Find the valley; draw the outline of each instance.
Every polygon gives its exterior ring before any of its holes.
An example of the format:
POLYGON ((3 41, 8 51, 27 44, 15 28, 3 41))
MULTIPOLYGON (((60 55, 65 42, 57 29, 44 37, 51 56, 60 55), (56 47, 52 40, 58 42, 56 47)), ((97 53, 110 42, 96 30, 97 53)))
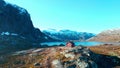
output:
MULTIPOLYGON (((62 29, 58 31, 55 29, 41 30, 33 25, 32 16, 27 10, 14 4, 9 3, 4 0, 0 0, 0 68, 120 68, 120 29, 114 29, 102 31, 101 33, 97 34, 87 32, 79 31, 81 32, 71 30, 69 29, 62 29)), ((93 28, 91 27, 90 26, 93 24, 86 24, 83 30, 86 30, 88 26, 86 25, 89 25, 89 28, 93 28)), ((42 22, 42 19, 45 20, 43 15, 43 17, 39 18, 41 24, 46 22, 42 22)), ((50 23, 48 24, 52 23, 50 17, 46 15, 46 18, 49 17, 49 20, 46 20, 50 23)), ((56 19, 57 13, 53 19, 55 19, 55 23, 60 18, 56 19)), ((42 10, 38 13, 45 12, 47 11, 42 10)), ((73 28, 74 27, 70 25, 68 22, 67 25, 72 27, 73 28)), ((38 18, 39 14, 34 18, 38 18)), ((73 16, 68 16, 70 17, 74 17, 74 13, 73 16)), ((76 27, 78 31, 77 24, 75 27, 76 27)), ((78 19, 75 18, 75 20, 80 20, 78 19)), ((84 24, 84 22, 79 25, 84 24)), ((74 18, 70 18, 70 19, 74 19, 74 18)), ((63 25, 67 23, 61 24, 63 25)), ((48 13, 45 14, 48 15, 48 13)), ((84 20, 88 21, 85 19, 84 19, 84 20)), ((44 8, 47 9, 49 8, 44 8)), ((84 17, 79 17, 82 18, 84 17)))

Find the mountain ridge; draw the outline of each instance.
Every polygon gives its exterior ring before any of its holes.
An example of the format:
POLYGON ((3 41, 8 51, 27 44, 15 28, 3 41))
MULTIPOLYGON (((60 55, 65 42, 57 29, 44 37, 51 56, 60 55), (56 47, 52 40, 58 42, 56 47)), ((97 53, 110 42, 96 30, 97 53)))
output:
POLYGON ((91 38, 87 41, 94 41, 107 42, 120 42, 120 29, 107 29, 109 30, 105 30, 100 33, 94 37, 91 38))
POLYGON ((83 41, 81 40, 85 41, 85 40, 94 36, 96 35, 92 33, 83 32, 79 32, 71 30, 66 29, 64 30, 59 30, 59 31, 54 29, 50 29, 48 30, 42 30, 42 32, 51 37, 54 38, 64 41, 75 40, 79 40, 83 41))
POLYGON ((36 42, 41 42, 53 40, 53 39, 48 36, 47 36, 38 29, 39 28, 34 27, 33 23, 31 19, 30 15, 27 10, 23 8, 13 4, 11 4, 7 2, 7 3, 3 0, 1 0, 0 3, 0 33, 4 33, 2 32, 6 33, 4 32, 14 33, 24 37, 31 41, 36 42), (45 38, 46 37, 48 38, 45 38))

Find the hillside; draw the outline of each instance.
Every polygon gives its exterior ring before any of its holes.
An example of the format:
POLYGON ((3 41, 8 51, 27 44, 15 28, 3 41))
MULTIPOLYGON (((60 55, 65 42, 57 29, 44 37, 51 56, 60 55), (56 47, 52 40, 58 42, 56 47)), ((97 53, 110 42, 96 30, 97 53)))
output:
POLYGON ((83 32, 79 32, 70 30, 60 30, 58 31, 54 29, 50 29, 48 30, 43 30, 42 32, 51 37, 62 41, 76 40, 82 41, 86 41, 85 40, 90 38, 96 35, 92 33, 83 32))
POLYGON ((27 49, 33 47, 39 46, 41 45, 38 43, 48 41, 53 41, 55 40, 51 38, 43 33, 37 28, 34 27, 30 15, 27 10, 18 6, 13 4, 7 3, 3 0, 0 0, 0 55, 3 54, 7 53, 7 52, 11 53, 10 52, 18 50, 27 49))
MULTIPOLYGON (((5 68, 9 68, 7 67, 14 68, 19 68, 17 67, 22 68, 112 68, 120 65, 120 59, 116 57, 112 56, 108 56, 100 54, 96 54, 91 51, 86 47, 81 46, 77 46, 72 48, 66 47, 58 47, 42 48, 32 49, 20 51, 14 53, 9 56, 5 57, 2 56, 0 59, 1 60, 0 65, 0 67, 5 68)), ((92 51, 92 48, 91 49, 92 51)))
POLYGON ((94 41, 107 42, 120 42, 120 29, 114 29, 110 30, 106 30, 100 33, 96 36, 89 39, 88 41, 94 41))
POLYGON ((27 10, 16 5, 4 2, 4 0, 0 0, 0 33, 1 33, 5 32, 19 34, 17 35, 22 36, 26 38, 31 41, 37 42, 50 41, 51 38, 42 33, 39 29, 34 27, 33 24, 32 20, 31 19, 30 15, 27 10))

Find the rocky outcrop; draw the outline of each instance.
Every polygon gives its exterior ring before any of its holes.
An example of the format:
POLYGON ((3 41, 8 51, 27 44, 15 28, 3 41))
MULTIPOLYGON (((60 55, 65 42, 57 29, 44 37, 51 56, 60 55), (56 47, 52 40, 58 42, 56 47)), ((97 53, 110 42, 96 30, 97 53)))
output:
POLYGON ((16 5, 11 4, 7 3, 3 0, 0 0, 0 32, 1 34, 6 32, 10 33, 14 33, 20 35, 18 36, 22 36, 24 37, 32 42, 41 42, 53 40, 54 39, 52 39, 44 34, 37 28, 34 27, 31 20, 30 15, 27 11, 27 10, 16 5))
POLYGON ((115 56, 110 56, 98 54, 96 54, 91 51, 86 47, 81 46, 77 46, 75 47, 57 47, 43 48, 33 49, 21 51, 16 52, 10 57, 9 58, 11 59, 6 59, 3 61, 4 57, 1 59, 4 63, 2 64, 0 64, 0 67, 4 68, 8 66, 12 68, 17 67, 19 66, 20 68, 24 67, 28 68, 32 67, 30 68, 114 68, 116 66, 120 66, 120 58, 114 57, 115 56), (6 60, 9 62, 4 62, 6 60))
POLYGON ((120 29, 114 29, 112 30, 107 30, 103 31, 96 36, 89 39, 87 40, 90 41, 94 41, 107 42, 120 42, 120 29))
MULTIPOLYGON (((65 48, 65 50, 60 52, 61 55, 65 57, 60 60, 59 59, 59 63, 60 61, 63 67, 64 68, 98 68, 98 66, 95 61, 93 61, 91 56, 92 54, 91 50, 90 52, 89 49, 86 48, 81 46, 76 46, 78 47, 69 48, 65 48)), ((56 66, 56 67, 54 67, 52 68, 56 68, 58 67, 54 63, 53 66, 56 66)))

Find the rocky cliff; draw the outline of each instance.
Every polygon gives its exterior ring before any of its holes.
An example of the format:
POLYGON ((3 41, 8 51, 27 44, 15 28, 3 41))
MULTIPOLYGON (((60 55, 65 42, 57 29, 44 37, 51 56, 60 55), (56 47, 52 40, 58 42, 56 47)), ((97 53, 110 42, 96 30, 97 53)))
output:
POLYGON ((43 33, 37 28, 34 27, 30 17, 30 15, 27 11, 27 10, 16 5, 10 4, 11 3, 7 3, 3 0, 0 0, 0 55, 3 54, 5 54, 9 52, 9 53, 14 51, 26 49, 33 47, 36 45, 36 46, 40 46, 40 42, 49 41, 53 41, 53 39, 43 33))
POLYGON ((7 3, 3 0, 0 0, 0 33, 2 34, 8 32, 6 33, 12 34, 12 33, 16 34, 20 36, 22 36, 29 40, 33 42, 37 42, 50 41, 51 38, 42 33, 39 29, 34 27, 31 20, 30 15, 27 11, 27 10, 16 5, 11 4, 7 3))

